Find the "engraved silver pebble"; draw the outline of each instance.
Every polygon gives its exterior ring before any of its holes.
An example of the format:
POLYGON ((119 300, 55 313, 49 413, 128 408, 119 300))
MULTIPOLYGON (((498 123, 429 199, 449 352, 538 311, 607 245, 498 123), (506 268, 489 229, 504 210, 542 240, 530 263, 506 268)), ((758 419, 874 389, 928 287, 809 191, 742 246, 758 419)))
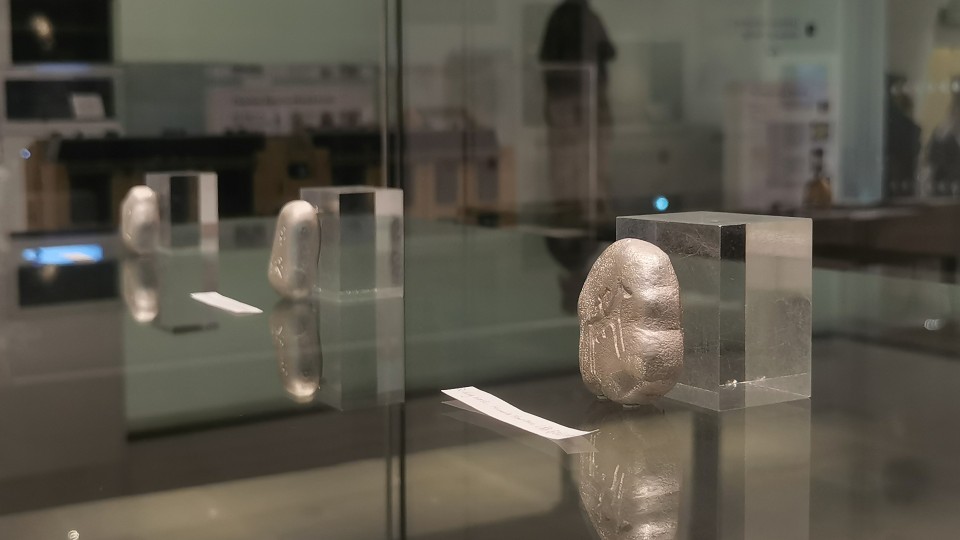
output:
POLYGON ((578 312, 580 323, 579 357, 581 373, 585 384, 592 393, 624 405, 646 404, 666 394, 677 383, 683 368, 683 338, 679 284, 669 256, 652 244, 637 239, 624 239, 613 244, 600 255, 590 272, 579 297, 578 312))
POLYGON ((316 207, 305 201, 300 200, 287 203, 282 209, 278 217, 268 268, 268 280, 275 291, 283 297, 298 300, 311 297, 316 289, 320 244, 320 228, 316 207))
POLYGON ((152 189, 146 186, 136 186, 130 189, 121 203, 120 215, 121 240, 128 250, 141 255, 153 253, 157 251, 159 235, 159 203, 157 195, 152 189))

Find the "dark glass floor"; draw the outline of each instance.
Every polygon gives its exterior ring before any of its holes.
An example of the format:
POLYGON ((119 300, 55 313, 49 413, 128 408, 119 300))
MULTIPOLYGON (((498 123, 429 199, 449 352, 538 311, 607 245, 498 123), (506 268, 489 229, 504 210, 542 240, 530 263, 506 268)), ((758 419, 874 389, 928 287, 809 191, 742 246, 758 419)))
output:
POLYGON ((119 258, 115 238, 99 235, 14 239, 0 269, 0 539, 302 539, 759 538, 864 539, 955 538, 960 528, 960 432, 956 428, 960 364, 948 346, 960 292, 948 284, 830 271, 815 272, 813 399, 720 414, 668 400, 633 411, 597 401, 585 391, 577 373, 577 324, 568 302, 591 247, 528 232, 410 223, 407 236, 405 305, 325 306, 303 312, 286 309, 265 281, 268 234, 248 234, 268 222, 224 223, 215 285, 222 293, 265 310, 263 315, 238 318, 210 311, 184 296, 203 285, 204 262, 187 257, 161 269, 159 282, 136 283, 137 272, 119 258), (573 427, 598 430, 578 452, 443 403, 442 388, 477 385, 536 415, 573 427), (104 259, 97 265, 36 266, 23 259, 23 249, 90 244, 101 246, 104 259), (305 398, 284 363, 304 362, 319 357, 319 389, 305 398), (294 354, 275 345, 276 326, 295 323, 317 330, 294 354), (383 346, 384 318, 405 328, 403 350, 383 346))

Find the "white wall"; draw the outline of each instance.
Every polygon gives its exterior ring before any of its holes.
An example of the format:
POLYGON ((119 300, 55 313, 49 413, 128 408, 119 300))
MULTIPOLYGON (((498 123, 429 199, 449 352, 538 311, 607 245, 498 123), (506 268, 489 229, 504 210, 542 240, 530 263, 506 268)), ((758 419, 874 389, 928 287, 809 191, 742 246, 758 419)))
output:
MULTIPOLYGON (((813 62, 828 65, 836 118, 834 162, 838 197, 848 201, 873 202, 880 197, 882 172, 883 80, 885 53, 885 3, 871 0, 813 0, 801 3, 791 0, 592 0, 592 5, 605 23, 613 41, 624 54, 611 64, 611 100, 617 122, 614 142, 637 146, 626 134, 639 129, 636 112, 646 109, 648 66, 641 63, 638 46, 655 43, 676 43, 683 51, 683 117, 677 124, 707 133, 721 133, 729 88, 736 82, 782 81, 784 65, 813 62), (796 20, 801 28, 814 23, 816 35, 782 39, 745 36, 744 26, 755 22, 769 32, 776 21, 796 20)), ((411 104, 434 103, 446 97, 448 107, 468 106, 474 113, 493 102, 492 124, 497 126, 502 144, 517 146, 520 173, 519 198, 523 201, 540 199, 547 189, 543 136, 524 121, 523 92, 536 61, 537 44, 547 14, 559 0, 500 0, 480 2, 469 0, 407 0, 405 54, 410 64, 439 71, 460 69, 471 79, 467 94, 445 94, 441 84, 427 85, 409 81, 408 94, 411 104), (464 68, 455 62, 479 62, 481 57, 504 63, 496 77, 479 76, 475 65, 464 68)), ((610 164, 615 171, 638 170, 644 158, 624 150, 627 162, 610 164)), ((723 164, 719 161, 710 166, 719 172, 723 164)), ((636 185, 638 194, 650 186, 636 185)), ((633 172, 626 180, 643 176, 633 172)), ((701 185, 714 181, 700 178, 701 185)))
MULTIPOLYGON (((317 62, 326 63, 355 62, 376 64, 380 62, 383 0, 116 0, 114 22, 115 58, 118 63, 210 63, 214 62, 275 64, 317 62)), ((0 194, 13 209, 0 215, 0 229, 23 230, 26 225, 25 197, 21 163, 15 154, 23 144, 12 140, 4 133, 4 161, 13 175, 13 181, 0 194)), ((9 26, 0 22, 0 63, 8 62, 9 26)), ((184 103, 173 116, 195 115, 197 103, 184 103)), ((9 1, 0 0, 0 20, 5 21, 9 1)), ((188 81, 173 79, 165 83, 181 89, 188 81)), ((126 99, 136 101, 138 96, 127 94, 126 99)), ((138 127, 138 135, 150 130, 138 127)), ((153 116, 167 113, 162 110, 153 116)))
POLYGON ((929 56, 933 48, 938 10, 948 5, 948 0, 886 0, 888 13, 887 22, 887 40, 891 45, 887 54, 889 71, 904 75, 912 82, 919 82, 923 81, 929 56))
MULTIPOLYGON (((208 62, 275 63, 325 62, 380 62, 383 0, 116 0, 115 32, 117 60, 123 62, 203 63, 208 62)), ((593 5, 607 25, 615 42, 625 45, 654 42, 681 42, 684 61, 684 123, 719 131, 722 124, 724 90, 730 82, 758 80, 763 76, 764 44, 739 39, 731 29, 735 21, 790 4, 793 0, 593 0, 593 5)), ((406 0, 405 5, 405 55, 411 67, 442 68, 450 57, 467 51, 484 54, 506 65, 493 80, 473 80, 470 99, 491 102, 501 139, 507 144, 524 128, 521 107, 524 80, 522 68, 534 65, 538 28, 524 28, 524 14, 533 9, 548 12, 557 0, 406 0)), ((857 186, 849 195, 867 201, 879 192, 880 175, 869 153, 881 151, 875 140, 864 143, 861 134, 877 131, 872 123, 858 130, 874 109, 860 113, 844 134, 857 156, 854 167, 870 171, 856 178, 857 186)), ((915 22, 928 20, 942 0, 889 0, 892 12, 887 39, 923 41, 926 35, 915 22)), ((641 70, 622 61, 611 66, 614 107, 643 99, 642 79, 635 76, 641 70)), ((445 93, 441 85, 411 85, 406 96, 413 103, 438 103, 445 93)), ((922 50, 904 41, 904 46, 891 47, 891 65, 916 68, 922 50)), ((842 19, 841 35, 857 17, 857 7, 873 0, 844 0, 850 15, 842 19)), ((857 76, 844 78, 847 83, 867 74, 861 65, 862 60, 873 60, 855 56, 842 68, 857 76)), ((856 46, 856 37, 846 36, 838 47, 856 46)), ((884 24, 884 17, 871 17, 865 24, 884 24)), ((869 85, 865 83, 846 95, 855 96, 869 85)), ((886 54, 878 48, 873 56, 886 54)), ((849 165, 843 176, 851 176, 849 165)))
POLYGON ((380 58, 383 0, 116 0, 115 14, 116 58, 122 62, 231 62, 254 63, 342 62, 378 62, 380 58))

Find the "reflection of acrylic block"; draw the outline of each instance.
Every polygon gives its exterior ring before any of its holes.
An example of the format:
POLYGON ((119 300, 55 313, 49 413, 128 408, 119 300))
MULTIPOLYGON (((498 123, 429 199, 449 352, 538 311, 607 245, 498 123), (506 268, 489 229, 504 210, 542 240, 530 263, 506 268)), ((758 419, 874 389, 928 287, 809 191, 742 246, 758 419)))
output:
POLYGON ((404 326, 403 299, 399 297, 375 297, 353 302, 322 300, 318 301, 323 362, 321 382, 317 400, 339 410, 346 410, 404 402, 404 326))
POLYGON ((306 188, 301 190, 301 198, 317 207, 320 224, 320 247, 318 284, 320 297, 340 299, 358 298, 368 296, 402 296, 403 276, 403 191, 398 189, 357 186, 345 187, 306 188))
POLYGON ((216 251, 218 247, 218 188, 216 172, 191 172, 172 172, 150 173, 146 174, 146 185, 156 192, 158 199, 160 219, 159 236, 159 249, 167 251, 177 249, 200 249, 206 251, 216 251))
POLYGON ((655 244, 669 255, 680 283, 685 347, 684 371, 677 386, 666 396, 712 409, 725 410, 810 397, 812 261, 812 223, 809 219, 702 212, 685 213, 617 218, 617 238, 639 238, 655 244))
POLYGON ((692 411, 686 407, 674 411, 667 405, 667 418, 674 418, 683 433, 692 433, 689 449, 675 446, 680 456, 690 456, 681 461, 679 470, 685 471, 683 482, 686 487, 698 487, 684 490, 685 502, 697 509, 688 521, 689 538, 756 539, 775 537, 779 540, 798 540, 820 537, 810 532, 811 474, 811 439, 810 402, 805 400, 722 412, 692 411), (689 425, 678 420, 689 418, 689 425))

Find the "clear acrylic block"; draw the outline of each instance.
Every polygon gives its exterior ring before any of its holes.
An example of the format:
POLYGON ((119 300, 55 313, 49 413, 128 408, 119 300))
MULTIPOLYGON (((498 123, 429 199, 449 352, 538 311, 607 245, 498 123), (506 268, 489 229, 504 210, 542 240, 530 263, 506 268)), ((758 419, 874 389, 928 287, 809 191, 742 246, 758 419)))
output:
POLYGON ((812 221, 808 219, 708 212, 685 213, 617 218, 617 238, 636 238, 653 243, 669 255, 680 283, 685 352, 684 370, 678 385, 666 396, 714 410, 734 409, 810 397, 812 266, 812 221))
POLYGON ((217 251, 219 238, 218 197, 218 178, 215 172, 207 172, 182 171, 147 173, 146 184, 157 194, 160 218, 159 235, 159 250, 164 251, 198 249, 205 251, 217 251))
POLYGON ((353 187, 326 187, 301 189, 301 199, 317 206, 321 237, 319 262, 318 291, 321 298, 344 300, 377 297, 403 296, 403 192, 399 189, 357 186, 353 187))

